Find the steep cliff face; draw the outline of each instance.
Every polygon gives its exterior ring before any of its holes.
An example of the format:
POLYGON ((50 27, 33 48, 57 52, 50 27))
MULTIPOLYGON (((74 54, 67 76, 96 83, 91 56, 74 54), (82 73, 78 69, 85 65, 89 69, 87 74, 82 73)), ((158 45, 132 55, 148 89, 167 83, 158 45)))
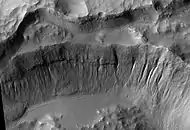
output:
MULTIPOLYGON (((123 126, 127 122, 130 127, 118 128, 119 129, 129 129, 134 130, 138 129, 179 130, 185 130, 190 128, 189 123, 189 109, 190 105, 189 96, 189 78, 190 74, 189 57, 189 1, 185 0, 144 0, 129 0, 131 1, 119 0, 116 2, 112 0, 82 0, 78 1, 72 0, 63 0, 49 1, 46 0, 42 1, 16 1, 14 5, 9 1, 0 1, 1 5, 0 14, 0 83, 4 115, 7 128, 22 118, 32 106, 46 102, 59 97, 105 93, 117 87, 124 99, 130 100, 134 106, 139 108, 143 115, 150 118, 142 127, 134 127, 130 123, 136 115, 128 117, 131 119, 125 120, 123 126), (154 123, 152 125, 151 119, 154 123), (118 37, 113 36, 118 35, 118 37)), ((98 128, 88 128, 84 127, 83 129, 103 129, 100 124, 105 124, 106 120, 96 124, 98 128)), ((122 107, 121 111, 128 113, 127 109, 122 107)), ((121 114, 120 109, 114 113, 121 114)), ((136 119, 134 124, 139 125, 136 119)), ((127 117, 121 117, 123 121, 127 117)), ((116 124, 120 121, 120 118, 116 124)))
POLYGON ((133 100, 136 105, 143 107, 148 110, 151 114, 163 127, 163 129, 174 129, 172 123, 179 124, 176 128, 182 129, 184 125, 181 117, 186 118, 188 109, 189 91, 188 85, 189 79, 189 65, 183 62, 179 57, 175 57, 168 49, 161 47, 157 47, 150 45, 138 45, 126 47, 119 45, 112 45, 105 47, 91 45, 81 44, 64 43, 46 47, 35 51, 19 55, 16 56, 8 65, 1 77, 1 88, 4 106, 5 118, 7 122, 16 120, 20 116, 19 113, 23 113, 27 107, 49 100, 57 96, 65 96, 73 94, 93 94, 101 92, 106 92, 111 89, 117 84, 122 87, 123 91, 130 91, 129 99, 133 100), (15 109, 11 107, 15 105, 15 109))

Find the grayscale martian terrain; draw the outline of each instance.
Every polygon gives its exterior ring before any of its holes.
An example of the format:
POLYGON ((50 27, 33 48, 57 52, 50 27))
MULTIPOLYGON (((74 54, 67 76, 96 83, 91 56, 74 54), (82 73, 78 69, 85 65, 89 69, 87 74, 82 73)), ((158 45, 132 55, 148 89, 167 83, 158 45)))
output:
POLYGON ((0 0, 0 80, 2 115, 5 122, 1 122, 1 129, 12 130, 190 130, 190 0, 0 0))

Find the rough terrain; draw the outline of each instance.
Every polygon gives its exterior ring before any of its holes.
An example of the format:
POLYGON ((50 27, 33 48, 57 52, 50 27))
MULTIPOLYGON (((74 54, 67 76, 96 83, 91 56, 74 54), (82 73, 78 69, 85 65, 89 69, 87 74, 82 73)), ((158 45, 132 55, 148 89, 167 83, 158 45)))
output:
MULTIPOLYGON (((115 103, 115 109, 107 108, 101 108, 106 111, 99 113, 100 119, 93 124, 86 126, 82 126, 77 129, 86 130, 185 130, 190 129, 190 88, 189 84, 190 80, 190 56, 189 27, 190 1, 186 0, 119 0, 116 2, 113 0, 62 0, 50 1, 46 0, 36 1, 22 1, 17 0, 14 4, 9 1, 0 0, 0 82, 3 111, 6 129, 15 130, 19 129, 24 130, 34 129, 37 121, 27 122, 18 124, 19 120, 24 117, 32 106, 38 105, 50 101, 59 97, 64 97, 86 95, 95 95, 101 93, 107 93, 113 90, 118 90, 118 94, 124 99, 129 100, 133 105, 130 107, 125 107, 115 103)), ((55 126, 59 129, 66 129, 63 125, 55 122, 55 126)))

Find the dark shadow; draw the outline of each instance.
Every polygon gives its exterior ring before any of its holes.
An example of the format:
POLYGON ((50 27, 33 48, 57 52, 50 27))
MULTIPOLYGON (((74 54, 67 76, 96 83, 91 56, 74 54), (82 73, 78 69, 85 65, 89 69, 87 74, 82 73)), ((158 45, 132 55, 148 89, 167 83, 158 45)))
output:
POLYGON ((160 11, 164 8, 163 7, 160 1, 158 0, 153 0, 153 6, 156 11, 160 11))
POLYGON ((190 0, 183 0, 183 2, 185 5, 190 3, 190 0))
POLYGON ((3 107, 2 97, 1 88, 0 90, 1 95, 0 100, 0 112, 1 116, 0 114, 1 122, 1 126, 2 124, 1 128, 2 130, 6 130, 5 121, 3 107))
POLYGON ((24 38, 23 34, 27 27, 31 24, 35 22, 39 17, 39 12, 37 9, 36 11, 27 13, 24 18, 22 22, 20 24, 18 28, 14 34, 7 39, 0 43, 0 51, 1 49, 0 61, 7 62, 9 61, 7 60, 9 60, 11 56, 15 54, 22 44, 24 40, 24 38), (7 59, 5 60, 2 59, 7 59))

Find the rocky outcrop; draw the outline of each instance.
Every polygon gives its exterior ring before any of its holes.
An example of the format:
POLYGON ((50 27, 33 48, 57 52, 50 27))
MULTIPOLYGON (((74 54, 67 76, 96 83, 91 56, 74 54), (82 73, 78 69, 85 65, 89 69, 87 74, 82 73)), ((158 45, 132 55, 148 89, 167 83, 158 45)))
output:
POLYGON ((151 126, 150 121, 140 109, 136 107, 126 108, 124 108, 120 106, 116 106, 113 111, 111 111, 108 109, 104 110, 104 112, 102 112, 100 120, 96 122, 93 126, 85 126, 80 129, 83 130, 100 130, 102 129, 107 130, 111 129, 128 130, 156 130, 157 127, 155 126, 151 126))
MULTIPOLYGON (((183 13, 184 15, 188 14, 189 10, 189 1, 169 0, 116 0, 118 1, 110 0, 78 0, 80 1, 74 0, 52 0, 54 1, 47 0, 33 1, 35 0, 27 1, 17 0, 13 2, 9 1, 11 0, 6 1, 2 0, 0 6, 1 6, 0 15, 1 13, 0 22, 0 26, 1 32, 0 30, 1 41, 6 39, 14 34, 18 27, 28 12, 32 12, 41 8, 46 8, 50 11, 55 13, 60 17, 64 19, 68 19, 72 21, 76 20, 80 17, 93 16, 97 16, 98 18, 100 13, 102 18, 103 17, 111 15, 117 15, 121 14, 126 11, 131 10, 135 10, 143 8, 153 7, 157 12, 157 14, 153 13, 150 8, 149 10, 151 14, 152 13, 155 17, 159 17, 154 19, 158 19, 157 23, 158 22, 162 22, 160 21, 167 19, 169 17, 174 17, 179 16, 179 12, 183 13)), ((153 23, 152 22, 153 25, 155 21, 154 20, 153 23)), ((146 23, 145 21, 144 24, 146 23)))
POLYGON ((105 16, 110 15, 116 15, 121 13, 131 8, 133 9, 137 8, 141 6, 151 5, 152 2, 150 0, 142 1, 137 0, 133 1, 133 0, 129 1, 123 0, 116 1, 104 0, 105 1, 99 0, 93 0, 95 1, 87 0, 52 0, 54 1, 46 0, 36 0, 38 1, 31 0, 29 1, 17 0, 13 2, 9 1, 6 1, 2 0, 0 3, 0 8, 1 6, 0 13, 1 14, 0 21, 0 30, 1 28, 0 35, 0 40, 5 40, 15 32, 26 14, 29 12, 32 12, 40 8, 46 8, 49 10, 51 10, 56 13, 63 18, 71 20, 75 20, 79 17, 84 17, 88 15, 97 15, 102 12, 105 16))

